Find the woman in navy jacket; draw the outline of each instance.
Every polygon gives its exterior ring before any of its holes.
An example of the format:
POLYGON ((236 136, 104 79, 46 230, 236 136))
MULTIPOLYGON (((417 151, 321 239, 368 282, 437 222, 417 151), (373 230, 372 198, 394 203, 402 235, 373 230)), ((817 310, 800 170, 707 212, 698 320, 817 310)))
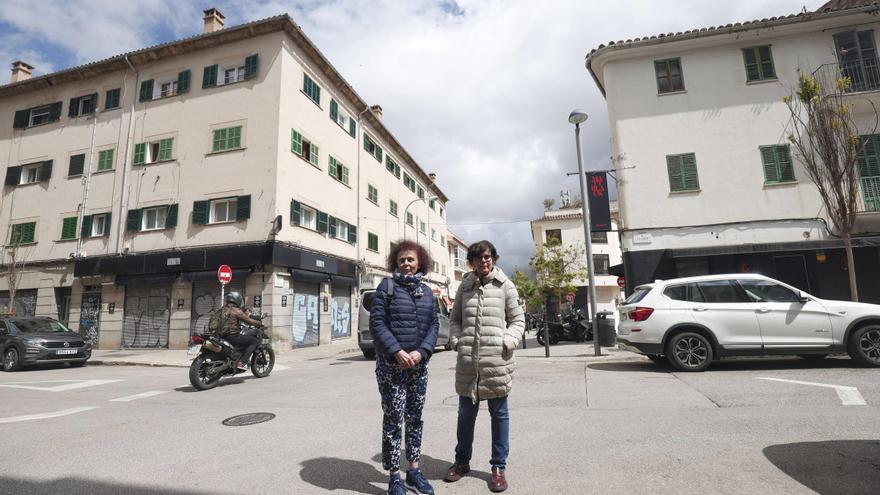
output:
POLYGON ((426 396, 428 376, 427 364, 433 352, 438 336, 439 324, 435 300, 431 289, 420 281, 431 265, 430 257, 425 248, 415 242, 403 240, 398 243, 388 256, 388 269, 394 277, 384 279, 377 288, 370 316, 370 328, 376 348, 376 375, 383 407, 382 450, 383 468, 390 473, 388 493, 392 495, 402 495, 406 493, 400 474, 400 454, 402 434, 402 424, 406 424, 406 455, 410 465, 405 478, 406 485, 422 494, 434 494, 433 489, 419 469, 419 463, 423 424, 421 417, 426 396))

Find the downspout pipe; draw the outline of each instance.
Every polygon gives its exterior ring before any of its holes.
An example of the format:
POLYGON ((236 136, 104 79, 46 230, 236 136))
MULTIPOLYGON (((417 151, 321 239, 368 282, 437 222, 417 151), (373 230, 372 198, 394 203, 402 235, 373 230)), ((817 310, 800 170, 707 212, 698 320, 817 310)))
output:
MULTIPOLYGON (((120 207, 117 217, 117 222, 116 245, 115 251, 117 255, 122 254, 121 244, 123 235, 125 222, 123 214, 127 205, 127 197, 126 190, 129 171, 129 161, 131 144, 133 139, 133 133, 135 114, 135 105, 136 99, 134 96, 131 102, 128 126, 122 163, 123 163, 123 171, 121 188, 120 207)), ((135 73, 134 94, 137 95, 137 89, 139 81, 139 74, 137 70, 129 60, 128 55, 124 55, 124 59, 129 68, 135 73)), ((125 90, 125 84, 123 84, 123 93, 121 96, 124 102, 125 90)))

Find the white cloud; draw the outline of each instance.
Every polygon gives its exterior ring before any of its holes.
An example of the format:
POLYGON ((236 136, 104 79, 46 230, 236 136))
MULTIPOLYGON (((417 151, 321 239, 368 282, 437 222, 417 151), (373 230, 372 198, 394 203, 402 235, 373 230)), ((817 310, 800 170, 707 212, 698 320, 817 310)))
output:
POLYGON ((506 270, 525 265, 533 250, 529 222, 483 225, 487 222, 525 220, 540 216, 542 198, 557 198, 561 188, 578 192, 576 177, 567 178, 564 173, 577 170, 572 128, 566 118, 573 107, 585 108, 591 118, 582 128, 584 155, 588 170, 610 168, 609 133, 604 102, 583 64, 589 50, 610 41, 795 13, 802 9, 800 0, 717 2, 713 0, 588 2, 580 0, 558 0, 541 3, 524 0, 463 0, 456 2, 348 0, 287 2, 278 0, 241 4, 226 1, 193 3, 152 0, 120 4, 109 2, 4 2, 0 20, 20 28, 28 37, 46 39, 76 55, 75 64, 98 59, 154 43, 157 28, 184 37, 201 31, 201 9, 215 6, 226 14, 229 26, 288 12, 365 100, 384 107, 384 122, 426 171, 436 171, 440 187, 450 198, 448 219, 454 231, 469 242, 486 238, 497 244, 506 270))

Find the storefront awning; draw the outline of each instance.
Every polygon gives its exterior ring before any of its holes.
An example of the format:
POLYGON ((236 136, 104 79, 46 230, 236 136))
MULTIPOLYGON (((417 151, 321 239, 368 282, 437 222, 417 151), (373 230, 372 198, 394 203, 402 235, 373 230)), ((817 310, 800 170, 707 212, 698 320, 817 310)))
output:
POLYGON ((333 285, 339 285, 352 287, 357 286, 357 279, 353 277, 349 277, 340 275, 332 275, 331 280, 333 285))
POLYGON ((137 284, 138 285, 169 285, 173 283, 177 276, 173 273, 168 274, 156 274, 134 275, 117 275, 115 279, 115 285, 120 286, 137 284))
POLYGON ((326 282, 330 279, 330 275, 326 273, 295 269, 291 269, 290 272, 295 282, 321 283, 326 282))
POLYGON ((624 266, 621 262, 621 264, 613 265, 608 268, 608 273, 611 275, 619 276, 620 277, 625 276, 624 270, 624 266))

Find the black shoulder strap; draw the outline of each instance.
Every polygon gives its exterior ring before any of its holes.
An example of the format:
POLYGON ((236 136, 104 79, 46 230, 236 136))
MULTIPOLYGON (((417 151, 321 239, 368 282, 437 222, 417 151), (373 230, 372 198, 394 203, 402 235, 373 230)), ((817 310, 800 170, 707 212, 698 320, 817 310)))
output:
POLYGON ((385 278, 386 284, 386 294, 389 299, 389 303, 391 298, 393 298, 394 294, 394 284, 393 279, 389 278, 391 277, 387 277, 385 278))

